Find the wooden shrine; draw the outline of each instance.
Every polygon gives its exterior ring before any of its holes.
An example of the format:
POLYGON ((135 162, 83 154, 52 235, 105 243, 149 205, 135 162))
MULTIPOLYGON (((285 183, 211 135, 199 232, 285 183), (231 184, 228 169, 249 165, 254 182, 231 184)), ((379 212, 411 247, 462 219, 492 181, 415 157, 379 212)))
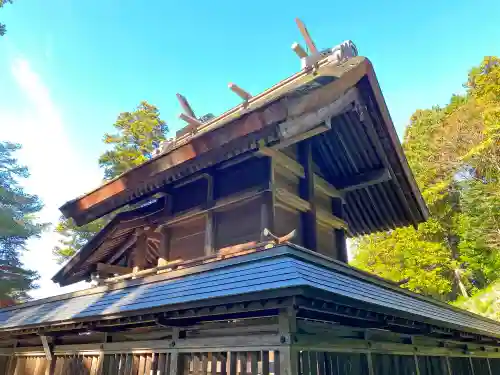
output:
POLYGON ((403 289, 394 284, 348 266, 347 238, 421 223, 427 218, 427 209, 408 166, 370 61, 360 56, 351 41, 320 52, 301 21, 297 21, 308 50, 295 43, 292 48, 301 60, 301 70, 255 97, 234 83, 228 86, 241 100, 241 104, 217 117, 196 115, 184 96, 178 95, 186 125, 173 139, 164 142, 149 161, 61 207, 63 214, 81 226, 107 214, 110 220, 52 279, 62 286, 85 280, 92 282, 92 288, 0 309, 0 375, 102 375, 345 375, 350 374, 487 375, 500 374, 500 324, 403 289))

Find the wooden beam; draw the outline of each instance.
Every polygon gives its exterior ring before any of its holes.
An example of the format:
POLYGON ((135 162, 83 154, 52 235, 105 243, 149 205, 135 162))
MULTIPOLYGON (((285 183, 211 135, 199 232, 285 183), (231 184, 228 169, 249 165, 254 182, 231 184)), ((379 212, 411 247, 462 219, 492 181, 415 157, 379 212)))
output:
POLYGON ((181 113, 180 115, 179 113, 179 118, 184 121, 190 125, 194 128, 198 128, 197 127, 202 125, 203 123, 196 118, 185 114, 186 113, 181 113))
POLYGON ((268 190, 264 192, 262 199, 260 217, 261 221, 260 225, 261 233, 261 241, 265 240, 265 237, 263 233, 266 228, 273 233, 275 229, 275 190, 274 173, 275 163, 272 158, 267 158, 266 163, 267 172, 268 178, 267 186, 268 190))
MULTIPOLYGON (((160 228, 161 238, 159 246, 159 251, 158 266, 163 266, 169 262, 170 258, 170 229, 166 226, 161 226, 160 228)), ((172 197, 173 196, 169 195, 165 197, 165 202, 164 213, 165 217, 170 217, 172 212, 172 197)))
POLYGON ((294 52, 296 53, 299 58, 304 58, 308 56, 307 52, 304 49, 299 43, 295 42, 294 42, 291 47, 294 52))
POLYGON ((118 274, 122 275, 123 274, 127 274, 132 272, 132 268, 115 265, 103 263, 98 263, 97 266, 97 270, 99 273, 114 274, 118 274))
POLYGON ((150 229, 144 232, 149 240, 161 241, 162 237, 162 234, 159 232, 155 232, 154 230, 150 229))
POLYGON ((245 101, 248 101, 252 96, 252 95, 248 93, 248 92, 241 88, 237 85, 233 83, 229 83, 228 86, 230 90, 236 94, 242 99, 245 101))
POLYGON ((192 117, 192 118, 196 118, 195 114, 186 98, 182 95, 178 93, 176 95, 179 102, 183 110, 186 115, 192 117))
POLYGON ((321 209, 316 209, 317 220, 333 228, 338 229, 347 229, 348 226, 346 222, 340 218, 331 214, 328 212, 321 209))
POLYGON ((135 272, 145 267, 147 262, 146 260, 147 242, 147 235, 142 231, 138 231, 137 236, 136 248, 133 254, 133 267, 135 272))
POLYGON ((40 337, 46 357, 47 360, 50 361, 52 360, 53 354, 52 349, 48 342, 47 336, 43 335, 40 336, 40 337))
POLYGON ((259 153, 272 158, 274 162, 280 165, 288 170, 300 178, 304 178, 305 174, 303 166, 299 163, 288 156, 281 152, 265 146, 261 146, 259 149, 259 153))
POLYGON ((348 184, 344 184, 343 186, 339 187, 340 192, 344 193, 355 190, 361 189, 384 182, 391 180, 391 176, 390 171, 386 168, 379 169, 364 173, 351 176, 349 180, 348 184))
MULTIPOLYGON (((291 158, 282 152, 268 147, 259 147, 259 153, 266 156, 271 157, 276 164, 292 173, 297 176, 301 178, 305 178, 304 167, 296 161, 291 158)), ((328 196, 334 198, 343 198, 344 194, 324 179, 317 174, 313 174, 314 182, 314 188, 317 189, 328 196)))
MULTIPOLYGON (((337 255, 338 260, 348 264, 348 255, 345 230, 347 230, 347 224, 336 229, 334 232, 334 244, 337 255)), ((339 220, 343 221, 345 216, 344 213, 344 207, 342 201, 339 199, 332 199, 332 209, 333 215, 337 217, 339 220)))
POLYGON ((332 198, 338 198, 342 199, 344 198, 344 194, 328 182, 321 177, 316 174, 314 174, 314 188, 324 194, 332 198))
POLYGON ((168 227, 161 227, 161 229, 160 229, 162 237, 160 241, 159 247, 159 251, 158 266, 162 266, 164 265, 169 261, 170 257, 169 252, 170 254, 170 243, 169 239, 170 231, 168 227))
POLYGON ((315 54, 319 52, 318 51, 315 44, 310 35, 304 23, 298 18, 296 18, 296 23, 299 29, 299 30, 303 37, 308 47, 311 54, 315 54))
MULTIPOLYGON (((212 210, 209 210, 206 215, 206 223, 204 245, 204 255, 210 255, 215 252, 215 248, 214 239, 215 235, 214 216, 212 210)), ((212 175, 207 175, 207 182, 208 184, 207 191, 206 208, 208 209, 212 208, 215 204, 214 195, 214 183, 212 175)))
POLYGON ((135 235, 134 234, 129 237, 129 239, 117 250, 116 250, 112 257, 109 259, 108 263, 112 264, 113 263, 114 263, 121 258, 126 251, 135 244, 137 239, 135 235))
POLYGON ((317 247, 316 209, 314 202, 314 177, 312 155, 312 144, 310 140, 306 140, 298 144, 298 157, 305 173, 305 178, 300 180, 299 189, 301 198, 309 203, 311 209, 307 212, 303 212, 301 216, 302 228, 302 234, 303 246, 316 252, 317 247))
POLYGON ((299 211, 304 212, 308 212, 311 208, 311 204, 307 201, 292 193, 282 188, 277 188, 275 191, 275 199, 299 211))

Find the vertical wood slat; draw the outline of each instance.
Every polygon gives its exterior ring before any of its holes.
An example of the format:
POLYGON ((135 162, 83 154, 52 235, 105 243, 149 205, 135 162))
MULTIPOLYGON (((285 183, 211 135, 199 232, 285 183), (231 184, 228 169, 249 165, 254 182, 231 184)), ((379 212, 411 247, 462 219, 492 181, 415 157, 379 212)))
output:
MULTIPOLYGON (((214 221, 215 223, 213 212, 209 211, 206 215, 205 239, 204 242, 204 254, 209 255, 213 254, 215 250, 214 241, 215 234, 214 221)), ((207 209, 212 208, 214 204, 214 184, 212 175, 207 175, 207 196, 206 205, 207 209)))
POLYGON ((220 356, 221 366, 221 370, 220 375, 227 375, 227 364, 228 360, 227 353, 222 353, 220 356))
POLYGON ((147 354, 145 360, 145 362, 144 375, 150 375, 152 364, 152 354, 147 354))
POLYGON ((157 353, 152 353, 151 356, 151 375, 156 375, 158 371, 158 364, 159 354, 157 353))
POLYGON ((191 357, 192 361, 193 375, 200 375, 201 373, 201 354, 199 353, 193 353, 191 357))
MULTIPOLYGON (((345 230, 341 228, 339 229, 334 229, 334 240, 335 250, 337 255, 337 259, 342 262, 348 263, 348 252, 347 248, 345 230)), ((344 207, 341 199, 335 198, 332 201, 332 211, 333 215, 345 221, 344 212, 344 207)))
POLYGON ((238 370, 240 375, 247 375, 247 353, 243 352, 238 352, 238 358, 239 366, 238 370))
POLYGON ((212 353, 211 358, 211 364, 210 371, 211 375, 216 375, 217 373, 218 355, 218 353, 212 353))
POLYGON ((368 371, 369 375, 375 375, 374 370, 373 361, 372 357, 371 352, 369 352, 365 355, 367 356, 367 361, 368 371))
POLYGON ((492 370, 489 358, 486 359, 489 373, 489 375, 494 375, 492 371, 492 370))
POLYGON ((416 372, 415 375, 420 375, 420 372, 418 359, 417 355, 414 355, 415 369, 416 372))
POLYGON ((157 364, 157 371, 153 374, 156 375, 165 375, 166 373, 165 369, 166 365, 166 357, 168 354, 161 353, 158 355, 157 364))
POLYGON ((14 373, 14 375, 23 375, 24 371, 25 363, 25 358, 23 357, 19 357, 16 362, 14 373))
POLYGON ((317 352, 313 351, 311 352, 309 352, 310 364, 310 374, 313 375, 318 375, 318 365, 317 352))
MULTIPOLYGON (((280 355, 281 355, 280 351, 274 351, 273 354, 273 371, 274 375, 279 375, 281 374, 280 365, 280 355)), ((283 375, 285 375, 284 373, 283 375)))
POLYGON ((140 355, 139 360, 139 365, 137 374, 140 375, 144 375, 145 365, 146 360, 145 355, 140 355))
POLYGON ((317 241, 316 218, 314 196, 314 176, 311 144, 310 140, 306 140, 298 144, 298 156, 300 163, 304 168, 305 178, 300 181, 300 197, 309 202, 311 207, 310 211, 301 214, 302 220, 302 224, 303 246, 311 250, 316 251, 317 249, 317 241))
POLYGON ((301 360, 302 374, 307 375, 311 374, 310 373, 310 369, 309 352, 304 351, 304 352, 301 353, 301 360))
POLYGON ((132 373, 134 374, 138 374, 140 366, 140 356, 138 355, 132 355, 132 373))
POLYGON ((107 375, 118 375, 117 368, 116 354, 111 354, 113 355, 109 355, 108 371, 107 375))
POLYGON ((14 375, 17 364, 18 358, 14 356, 11 356, 9 361, 8 370, 8 375, 14 375))
POLYGON ((269 375, 270 370, 269 361, 269 351, 262 351, 261 355, 262 359, 262 375, 269 375))
POLYGON ((207 375, 208 367, 208 353, 205 353, 205 352, 201 354, 201 374, 206 375, 207 375))
POLYGON ((249 354, 250 358, 250 363, 251 371, 251 375, 258 375, 258 352, 252 352, 249 354))
POLYGON ((237 352, 230 352, 229 357, 229 375, 237 375, 237 352))
POLYGON ((317 355, 318 369, 318 373, 321 375, 326 374, 326 364, 325 366, 326 358, 326 353, 324 352, 319 352, 317 355))

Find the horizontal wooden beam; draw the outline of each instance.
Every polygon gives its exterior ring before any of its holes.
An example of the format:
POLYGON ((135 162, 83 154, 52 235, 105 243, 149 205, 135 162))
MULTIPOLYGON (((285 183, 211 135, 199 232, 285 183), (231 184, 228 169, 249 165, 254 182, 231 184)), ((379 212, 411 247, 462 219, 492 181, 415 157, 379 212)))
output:
POLYGON ((51 346, 49 345, 47 336, 43 335, 40 336, 43 347, 45 354, 47 360, 50 361, 52 360, 53 352, 51 346))
POLYGON ((308 212, 311 208, 311 204, 307 201, 292 193, 282 188, 277 188, 275 191, 275 196, 277 200, 295 209, 304 212, 308 212))
MULTIPOLYGON (((268 147, 259 147, 259 153, 266 156, 271 157, 276 164, 287 170, 297 176, 301 178, 305 178, 304 169, 302 165, 288 156, 282 152, 268 147)), ((314 187, 321 192, 326 195, 333 198, 339 198, 343 199, 343 193, 337 189, 327 181, 318 175, 314 173, 314 187)))
POLYGON ((97 271, 101 273, 114 274, 118 274, 122 275, 123 274, 127 274, 132 272, 132 268, 114 265, 102 263, 98 263, 97 266, 97 271))
POLYGON ((281 152, 268 147, 259 147, 259 153, 266 156, 271 157, 275 162, 291 172, 300 178, 304 178, 305 174, 303 166, 299 163, 288 156, 281 152))
POLYGON ((362 189, 367 187, 391 180, 391 175, 389 170, 385 168, 379 169, 360 174, 354 175, 349 178, 349 183, 339 187, 339 190, 344 193, 350 191, 362 189))
POLYGON ((337 229, 343 229, 347 230, 348 228, 348 224, 343 220, 342 219, 335 216, 326 211, 317 208, 316 213, 316 217, 317 221, 322 223, 330 227, 337 229))
POLYGON ((321 177, 315 174, 314 177, 314 184, 315 190, 317 190, 322 193, 332 198, 339 198, 343 199, 344 198, 344 194, 329 183, 321 177))
POLYGON ((196 118, 195 114, 186 98, 182 95, 178 93, 176 95, 179 102, 185 114, 193 118, 196 118))

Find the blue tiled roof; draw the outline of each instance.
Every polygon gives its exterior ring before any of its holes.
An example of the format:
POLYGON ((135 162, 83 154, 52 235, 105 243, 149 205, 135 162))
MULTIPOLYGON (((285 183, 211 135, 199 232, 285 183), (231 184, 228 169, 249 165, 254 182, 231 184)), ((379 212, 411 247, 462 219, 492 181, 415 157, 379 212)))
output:
POLYGON ((413 320, 429 322, 435 325, 453 326, 465 331, 472 331, 500 337, 500 324, 495 322, 448 306, 442 303, 418 296, 386 283, 321 256, 310 252, 283 246, 277 248, 204 265, 129 282, 117 288, 102 287, 37 301, 9 308, 0 309, 0 330, 33 326, 39 326, 68 321, 88 320, 133 312, 147 311, 152 308, 158 308, 222 297, 296 287, 309 287, 331 293, 333 299, 337 296, 345 297, 364 303, 368 309, 372 307, 384 308, 395 316, 402 313, 406 317, 410 316, 413 320))

